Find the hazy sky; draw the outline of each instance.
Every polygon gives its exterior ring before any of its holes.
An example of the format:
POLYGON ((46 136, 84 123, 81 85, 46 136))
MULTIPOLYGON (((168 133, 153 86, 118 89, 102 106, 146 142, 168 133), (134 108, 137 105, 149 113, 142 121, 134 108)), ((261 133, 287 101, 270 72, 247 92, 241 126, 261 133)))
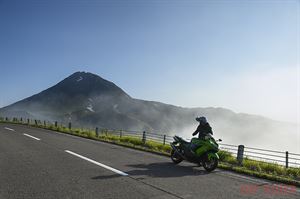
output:
POLYGON ((245 1, 241 0, 195 1, 160 0, 146 1, 140 0, 98 1, 68 0, 46 1, 42 0, 28 1, 0 0, 0 107, 4 106, 37 93, 51 86, 76 71, 89 71, 112 81, 122 88, 132 97, 158 101, 186 107, 225 107, 234 111, 258 114, 285 121, 299 122, 300 102, 300 38, 300 0, 261 0, 245 1))

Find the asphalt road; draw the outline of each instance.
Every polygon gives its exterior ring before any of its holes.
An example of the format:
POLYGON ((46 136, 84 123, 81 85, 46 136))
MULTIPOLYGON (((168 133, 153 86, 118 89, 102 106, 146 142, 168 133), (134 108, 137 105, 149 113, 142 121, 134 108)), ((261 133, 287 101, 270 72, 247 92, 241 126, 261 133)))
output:
POLYGON ((25 198, 92 198, 123 198, 135 198, 139 199, 146 198, 204 198, 208 199, 227 198, 300 198, 300 190, 285 186, 283 191, 279 185, 263 180, 220 170, 208 173, 196 165, 185 162, 175 166, 169 158, 162 156, 105 143, 64 134, 20 125, 0 124, 0 198, 6 199, 25 198))

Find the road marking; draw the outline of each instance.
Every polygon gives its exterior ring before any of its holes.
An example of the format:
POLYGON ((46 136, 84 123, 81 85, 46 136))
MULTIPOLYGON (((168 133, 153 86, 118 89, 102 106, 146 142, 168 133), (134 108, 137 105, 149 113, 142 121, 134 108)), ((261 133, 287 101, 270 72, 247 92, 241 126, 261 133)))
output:
POLYGON ((85 160, 97 165, 104 168, 114 172, 120 175, 124 176, 128 176, 128 174, 121 171, 108 166, 93 160, 86 157, 80 155, 71 151, 67 150, 64 151, 70 154, 85 160))
POLYGON ((25 133, 23 135, 27 136, 36 140, 42 140, 40 139, 25 133))
POLYGON ((15 130, 7 127, 3 128, 10 131, 15 131, 15 130))

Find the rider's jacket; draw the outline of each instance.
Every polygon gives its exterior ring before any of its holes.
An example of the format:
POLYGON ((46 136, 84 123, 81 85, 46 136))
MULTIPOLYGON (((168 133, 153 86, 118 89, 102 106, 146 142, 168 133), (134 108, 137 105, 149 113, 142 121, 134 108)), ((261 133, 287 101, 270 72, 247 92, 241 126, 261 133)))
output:
POLYGON ((199 125, 196 130, 193 134, 193 136, 197 135, 198 132, 200 134, 198 135, 200 139, 202 139, 208 134, 213 134, 211 126, 210 127, 209 123, 205 123, 207 124, 199 124, 199 125))

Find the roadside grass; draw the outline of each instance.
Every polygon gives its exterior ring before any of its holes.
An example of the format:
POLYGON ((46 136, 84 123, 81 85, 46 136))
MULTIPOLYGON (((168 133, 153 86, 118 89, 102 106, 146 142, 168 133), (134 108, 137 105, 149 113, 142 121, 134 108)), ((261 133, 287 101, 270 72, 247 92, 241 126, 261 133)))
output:
MULTIPOLYGON (((242 165, 238 165, 236 158, 230 153, 222 150, 218 152, 220 159, 219 169, 220 168, 248 175, 266 179, 284 183, 289 184, 295 185, 300 187, 300 168, 286 168, 283 166, 276 163, 272 163, 266 162, 245 158, 242 165)), ((50 125, 44 125, 39 122, 36 124, 30 124, 29 126, 41 128, 50 130, 82 137, 90 139, 102 141, 137 149, 150 152, 167 156, 170 156, 171 148, 169 144, 164 144, 150 140, 144 142, 140 136, 121 136, 107 130, 99 131, 98 136, 96 134, 93 130, 74 128, 70 129, 66 127, 60 125, 56 126, 52 124, 50 125)), ((6 121, 0 118, 0 122, 4 123, 8 123, 29 125, 19 121, 6 121)))

